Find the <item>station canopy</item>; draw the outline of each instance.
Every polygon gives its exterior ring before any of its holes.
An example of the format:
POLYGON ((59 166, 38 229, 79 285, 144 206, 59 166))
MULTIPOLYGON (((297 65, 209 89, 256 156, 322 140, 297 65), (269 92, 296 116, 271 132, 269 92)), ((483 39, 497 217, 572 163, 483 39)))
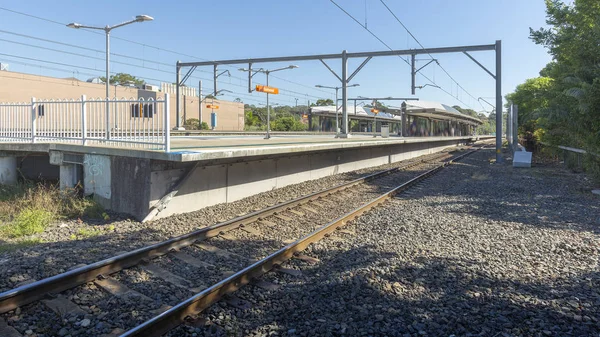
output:
MULTIPOLYGON (((362 106, 355 107, 349 104, 347 108, 349 119, 373 119, 376 115, 371 111, 371 108, 362 107, 362 106)), ((335 117, 336 113, 336 106, 314 106, 310 108, 312 114, 322 116, 335 117)), ((381 111, 376 116, 378 120, 383 120, 397 122, 401 122, 401 116, 390 113, 381 111)), ((341 106, 338 109, 338 113, 342 115, 341 106)))
MULTIPOLYGON (((462 113, 450 106, 442 103, 418 100, 420 101, 405 101, 406 107, 407 115, 434 119, 439 120, 443 120, 458 121, 469 124, 478 125, 482 124, 482 122, 479 118, 462 113)), ((399 115, 401 112, 401 107, 391 107, 386 110, 390 113, 399 115)))

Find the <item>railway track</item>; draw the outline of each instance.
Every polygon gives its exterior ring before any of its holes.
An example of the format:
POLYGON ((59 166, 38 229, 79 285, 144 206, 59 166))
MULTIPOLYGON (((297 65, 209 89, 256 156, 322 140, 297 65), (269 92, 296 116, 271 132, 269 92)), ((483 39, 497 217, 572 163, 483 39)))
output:
MULTIPOLYGON (((87 330, 92 320, 115 322, 118 328, 109 331, 95 324, 93 334, 112 336, 160 336, 181 324, 188 317, 197 314, 226 295, 251 282, 264 289, 273 290, 278 286, 257 279, 270 270, 296 275, 302 271, 280 267, 287 259, 296 258, 310 263, 312 258, 300 254, 309 244, 330 235, 347 223, 417 182, 428 177, 453 161, 473 152, 473 150, 456 156, 445 153, 431 155, 407 162, 398 167, 366 176, 356 180, 288 201, 149 246, 126 253, 1 293, 0 298, 0 314, 20 308, 38 313, 47 307, 66 321, 77 324, 79 331, 87 330), (153 288, 140 286, 140 279, 153 284, 153 288), (97 320, 93 314, 97 311, 105 316, 97 320), (143 305, 143 309, 135 309, 132 303, 143 305)), ((250 304, 229 295, 228 304, 243 308, 250 304)), ((60 335, 61 331, 56 324, 45 329, 60 335)))

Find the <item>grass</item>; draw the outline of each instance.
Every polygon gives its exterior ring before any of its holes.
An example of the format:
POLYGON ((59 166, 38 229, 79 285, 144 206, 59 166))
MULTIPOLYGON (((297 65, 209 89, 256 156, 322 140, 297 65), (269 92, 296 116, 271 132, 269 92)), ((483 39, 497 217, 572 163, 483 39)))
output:
POLYGON ((48 225, 55 219, 54 215, 50 212, 43 209, 35 208, 23 208, 16 216, 11 223, 3 227, 3 232, 12 238, 16 238, 36 234, 43 232, 48 225))
POLYGON ((81 238, 87 238, 99 235, 101 232, 100 230, 83 228, 77 232, 77 236, 81 238))
POLYGON ((0 239, 16 239, 41 233, 54 221, 61 219, 87 217, 108 220, 109 218, 102 207, 91 199, 79 197, 77 189, 62 191, 53 185, 23 183, 12 186, 0 185, 0 239))

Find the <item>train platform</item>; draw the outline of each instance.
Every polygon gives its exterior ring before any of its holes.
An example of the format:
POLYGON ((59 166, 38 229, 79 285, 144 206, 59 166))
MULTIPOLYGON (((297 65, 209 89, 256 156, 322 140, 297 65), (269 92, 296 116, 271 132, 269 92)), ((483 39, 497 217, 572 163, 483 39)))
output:
POLYGON ((3 179, 16 181, 18 176, 59 180, 61 188, 71 188, 79 184, 83 186, 85 195, 93 195, 105 208, 131 215, 140 220, 194 211, 207 206, 235 201, 259 193, 327 176, 400 161, 438 152, 447 148, 483 140, 491 137, 395 137, 383 138, 370 135, 357 135, 350 138, 336 138, 332 135, 286 135, 276 134, 270 139, 264 139, 264 135, 216 135, 172 136, 170 152, 145 148, 105 146, 87 146, 63 143, 0 143, 0 171, 5 172, 3 179))
POLYGON ((97 154, 136 158, 181 162, 212 160, 232 158, 242 158, 250 156, 268 156, 295 153, 385 146, 392 145, 420 143, 433 143, 443 141, 473 141, 491 138, 491 136, 431 137, 402 137, 392 136, 388 138, 374 137, 370 134, 366 135, 354 135, 350 138, 337 138, 332 134, 321 135, 317 134, 302 135, 298 134, 275 134, 269 139, 264 139, 264 133, 259 134, 227 134, 209 135, 205 134, 182 136, 175 136, 171 138, 171 152, 165 152, 159 149, 135 147, 124 147, 116 145, 101 145, 83 146, 78 144, 62 143, 0 143, 0 152, 48 153, 52 151, 59 151, 82 154, 97 154))

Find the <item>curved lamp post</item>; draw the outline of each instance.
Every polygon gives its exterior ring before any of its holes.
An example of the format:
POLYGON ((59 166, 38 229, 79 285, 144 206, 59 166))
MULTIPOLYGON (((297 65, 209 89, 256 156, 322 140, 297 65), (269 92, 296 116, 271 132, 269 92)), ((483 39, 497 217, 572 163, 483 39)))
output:
POLYGON ((117 28, 137 22, 152 21, 153 17, 146 15, 137 15, 135 19, 128 21, 112 26, 99 27, 93 26, 88 26, 80 24, 75 22, 67 24, 67 27, 76 29, 83 28, 101 30, 105 31, 106 39, 106 79, 105 83, 106 89, 106 117, 107 139, 111 138, 108 131, 109 129, 109 83, 110 73, 109 69, 110 51, 110 31, 117 28))

